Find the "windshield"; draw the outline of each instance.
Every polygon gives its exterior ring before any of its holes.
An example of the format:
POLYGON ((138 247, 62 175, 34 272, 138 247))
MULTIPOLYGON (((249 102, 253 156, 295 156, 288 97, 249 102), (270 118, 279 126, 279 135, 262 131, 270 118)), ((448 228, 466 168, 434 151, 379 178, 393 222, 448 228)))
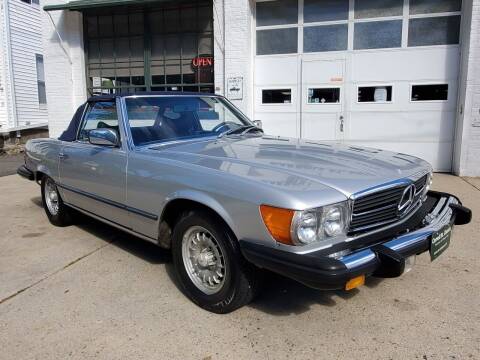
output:
POLYGON ((150 97, 134 97, 125 99, 129 124, 133 140, 136 146, 154 142, 167 141, 215 136, 236 130, 249 127, 254 125, 224 99, 218 97, 204 96, 168 96, 150 97))

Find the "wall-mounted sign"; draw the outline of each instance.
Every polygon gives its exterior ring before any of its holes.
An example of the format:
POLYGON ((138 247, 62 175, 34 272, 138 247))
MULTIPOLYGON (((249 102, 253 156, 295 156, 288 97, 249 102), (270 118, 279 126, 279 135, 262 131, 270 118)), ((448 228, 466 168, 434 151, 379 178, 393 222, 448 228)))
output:
POLYGON ((192 65, 194 68, 205 67, 209 67, 213 66, 214 59, 211 57, 197 57, 193 59, 192 60, 192 65))
POLYGON ((243 98, 243 77, 233 77, 227 79, 227 98, 233 100, 242 100, 243 98))

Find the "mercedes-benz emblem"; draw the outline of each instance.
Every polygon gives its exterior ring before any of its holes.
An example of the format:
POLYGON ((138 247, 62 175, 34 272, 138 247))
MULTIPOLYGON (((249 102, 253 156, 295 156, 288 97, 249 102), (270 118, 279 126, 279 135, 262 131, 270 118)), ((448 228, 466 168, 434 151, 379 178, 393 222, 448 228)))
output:
POLYGON ((411 206, 413 204, 415 192, 415 186, 412 184, 405 188, 397 208, 398 210, 399 215, 403 215, 411 206))

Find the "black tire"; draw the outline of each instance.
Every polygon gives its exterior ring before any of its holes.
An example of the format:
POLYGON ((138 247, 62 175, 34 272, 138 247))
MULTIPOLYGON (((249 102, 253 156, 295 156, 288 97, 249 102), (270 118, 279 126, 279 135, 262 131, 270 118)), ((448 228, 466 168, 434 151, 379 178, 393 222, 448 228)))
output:
POLYGON ((249 303, 257 293, 260 286, 261 274, 259 270, 245 260, 240 251, 237 239, 227 225, 213 213, 202 209, 198 209, 184 214, 176 224, 172 236, 172 249, 173 261, 177 277, 184 293, 197 305, 209 311, 220 314, 229 313, 249 303), (199 226, 205 228, 215 239, 221 249, 225 263, 226 273, 223 285, 218 292, 210 295, 203 292, 196 286, 187 273, 182 254, 182 243, 184 234, 191 228, 199 226))
POLYGON ((72 210, 65 205, 60 195, 53 179, 45 175, 42 178, 41 183, 41 187, 42 203, 46 214, 49 220, 53 225, 63 227, 73 224, 72 210), (52 182, 55 189, 57 193, 58 205, 58 209, 57 213, 52 213, 47 205, 46 194, 46 186, 48 182, 52 182))

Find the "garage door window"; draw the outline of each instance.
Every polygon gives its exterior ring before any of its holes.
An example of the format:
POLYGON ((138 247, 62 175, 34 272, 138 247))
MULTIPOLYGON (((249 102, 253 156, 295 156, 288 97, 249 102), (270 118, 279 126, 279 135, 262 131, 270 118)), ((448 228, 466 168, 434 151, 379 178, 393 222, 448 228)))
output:
POLYGON ((257 55, 284 54, 293 53, 297 53, 298 49, 297 42, 298 35, 297 28, 287 28, 283 29, 257 30, 257 55))
POLYGON ((386 21, 364 22, 356 23, 354 29, 354 49, 366 49, 389 48, 401 47, 402 35, 402 20, 395 20, 393 21, 386 21))
POLYGON ((308 104, 318 104, 339 103, 340 101, 340 88, 308 88, 308 104))
POLYGON ((418 101, 448 101, 448 84, 427 84, 425 85, 412 85, 411 92, 411 101, 415 102, 418 101))
POLYGON ((358 86, 358 103, 387 103, 392 102, 392 86, 388 85, 389 86, 358 86))
POLYGON ((262 90, 262 104, 290 104, 291 102, 291 89, 266 89, 262 90))
POLYGON ((381 17, 402 16, 404 0, 356 0, 355 3, 355 19, 377 18, 381 17))
POLYGON ((442 45, 451 44, 459 44, 460 28, 460 16, 445 16, 443 17, 431 17, 410 19, 409 26, 409 37, 408 46, 414 46, 442 45))
POLYGON ((348 44, 348 24, 341 24, 339 25, 318 26, 304 27, 304 52, 317 52, 334 51, 347 50, 348 44))
POLYGON ((307 23, 314 22, 333 21, 348 20, 349 6, 349 0, 304 0, 304 22, 307 23))
POLYGON ((412 15, 423 14, 436 13, 457 12, 461 12, 462 0, 410 0, 410 4, 409 8, 412 15))
POLYGON ((256 18, 257 26, 269 26, 276 25, 297 24, 298 20, 298 4, 297 0, 279 0, 275 1, 271 1, 259 2, 256 5, 256 18))

